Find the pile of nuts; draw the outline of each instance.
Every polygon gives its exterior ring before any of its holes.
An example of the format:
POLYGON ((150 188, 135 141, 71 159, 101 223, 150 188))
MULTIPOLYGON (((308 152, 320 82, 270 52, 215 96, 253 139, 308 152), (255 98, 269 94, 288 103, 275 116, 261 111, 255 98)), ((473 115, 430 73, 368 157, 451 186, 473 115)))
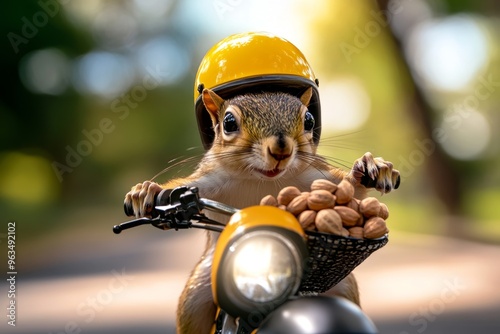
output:
POLYGON ((388 207, 373 197, 367 197, 361 200, 354 198, 354 186, 347 180, 342 180, 338 185, 327 180, 319 179, 311 183, 311 192, 301 192, 298 188, 291 186, 283 188, 275 199, 272 195, 265 196, 259 204, 276 206, 291 213, 296 216, 304 230, 310 230, 333 234, 345 237, 375 239, 384 236, 388 231, 385 220, 389 217, 388 207))

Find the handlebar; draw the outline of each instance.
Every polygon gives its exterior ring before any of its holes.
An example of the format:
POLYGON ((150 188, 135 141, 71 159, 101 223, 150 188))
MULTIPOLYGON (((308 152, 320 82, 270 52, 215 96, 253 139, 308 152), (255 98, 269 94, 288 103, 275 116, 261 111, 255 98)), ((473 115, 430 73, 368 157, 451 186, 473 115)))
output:
MULTIPOLYGON (((239 211, 239 210, 223 203, 199 197, 199 191, 197 187, 180 187, 173 189, 164 189, 155 197, 155 207, 152 213, 152 218, 145 217, 139 218, 113 226, 113 232, 118 235, 121 231, 142 225, 150 224, 163 230, 174 229, 198 228, 220 232, 224 229, 224 224, 208 218, 202 211, 204 208, 214 212, 231 215, 239 211)), ((133 209, 124 204, 124 210, 127 215, 133 215, 133 209)))
MULTIPOLYGON (((163 189, 160 193, 156 195, 154 200, 155 206, 164 206, 169 204, 170 202, 170 196, 173 191, 173 189, 163 189)), ((133 207, 128 205, 124 202, 124 211, 127 216, 134 216, 134 212, 133 207)), ((155 211, 157 210, 153 208, 152 215, 153 218, 159 216, 159 212, 155 211)), ((175 193, 174 196, 176 195, 175 193)))

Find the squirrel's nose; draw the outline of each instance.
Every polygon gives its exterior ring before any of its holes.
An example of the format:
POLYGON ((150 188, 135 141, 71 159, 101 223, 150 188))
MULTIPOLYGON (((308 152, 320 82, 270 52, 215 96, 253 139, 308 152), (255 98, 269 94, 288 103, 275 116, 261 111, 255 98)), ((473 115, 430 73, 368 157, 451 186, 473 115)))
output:
POLYGON ((264 142, 264 147, 267 147, 267 156, 273 159, 278 162, 284 161, 288 159, 292 156, 294 148, 294 144, 293 139, 288 136, 284 135, 280 133, 280 134, 267 138, 264 142))
POLYGON ((291 155, 290 153, 282 152, 274 152, 269 148, 268 147, 268 152, 270 156, 272 156, 275 160, 280 161, 284 160, 290 157, 291 155))

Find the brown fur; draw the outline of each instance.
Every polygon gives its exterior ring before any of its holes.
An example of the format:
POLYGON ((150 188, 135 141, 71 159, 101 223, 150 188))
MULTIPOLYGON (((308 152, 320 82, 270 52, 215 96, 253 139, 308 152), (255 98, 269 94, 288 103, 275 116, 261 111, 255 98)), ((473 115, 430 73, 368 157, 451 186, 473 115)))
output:
MULTIPOLYGON (((366 188, 359 184, 359 178, 355 177, 356 173, 348 173, 330 165, 321 157, 316 154, 317 147, 313 140, 312 132, 304 131, 304 117, 311 95, 310 88, 300 99, 284 93, 266 93, 254 95, 244 95, 225 101, 210 90, 203 90, 203 101, 212 119, 215 135, 214 144, 206 153, 196 170, 186 178, 172 180, 162 185, 151 182, 136 185, 126 196, 125 203, 132 205, 137 216, 147 215, 151 210, 153 196, 163 188, 173 188, 180 185, 195 186, 200 189, 200 195, 240 208, 258 204, 261 198, 269 194, 277 194, 282 187, 293 185, 306 192, 314 179, 325 178, 337 183, 344 178, 349 178, 356 187, 356 197, 361 198, 365 196, 366 188), (238 131, 225 133, 223 123, 225 112, 231 112, 238 123, 238 131), (273 178, 267 178, 262 174, 272 170, 283 170, 282 174, 273 178)), ((212 255, 217 236, 214 232, 209 232, 206 250, 190 276, 179 300, 177 319, 177 333, 208 333, 213 323, 216 310, 211 292, 210 270, 212 255)), ((359 305, 359 296, 357 284, 353 274, 349 276, 325 294, 343 296, 359 305)), ((212 219, 227 220, 224 216, 207 213, 212 219)))

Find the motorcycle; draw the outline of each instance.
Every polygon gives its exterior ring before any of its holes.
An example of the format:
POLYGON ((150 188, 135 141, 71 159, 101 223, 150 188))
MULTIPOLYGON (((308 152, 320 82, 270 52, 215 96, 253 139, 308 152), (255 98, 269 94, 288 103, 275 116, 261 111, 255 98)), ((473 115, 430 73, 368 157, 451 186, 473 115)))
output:
MULTIPOLYGON (((218 309, 212 332, 217 334, 242 333, 378 333, 375 325, 358 306, 344 298, 319 295, 338 283, 371 254, 385 245, 388 241, 387 235, 381 238, 372 240, 343 237, 312 231, 304 231, 295 217, 288 212, 272 206, 255 206, 239 209, 200 196, 197 188, 180 187, 172 190, 166 189, 159 193, 155 201, 156 205, 152 218, 142 217, 113 226, 114 233, 118 234, 127 229, 148 224, 163 230, 197 228, 221 232, 216 245, 212 267, 212 293, 218 309), (231 216, 227 225, 208 218, 202 210, 209 210, 231 216)), ((124 207, 128 215, 130 208, 124 207)))

